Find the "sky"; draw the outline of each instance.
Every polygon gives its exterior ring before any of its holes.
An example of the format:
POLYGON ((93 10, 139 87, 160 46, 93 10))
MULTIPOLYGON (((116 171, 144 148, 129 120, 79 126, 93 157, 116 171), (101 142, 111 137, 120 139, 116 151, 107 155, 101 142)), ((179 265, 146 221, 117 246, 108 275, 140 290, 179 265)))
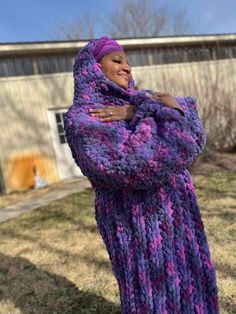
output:
MULTIPOLYGON (((54 35, 57 29, 64 21, 69 22, 74 20, 79 16, 89 11, 96 17, 99 13, 108 13, 113 11, 119 6, 120 0, 5 0, 0 0, 0 43, 11 42, 25 42, 46 41, 55 40, 54 35)), ((187 7, 188 13, 188 17, 191 21, 192 27, 191 34, 215 34, 236 33, 236 0, 180 0, 176 1, 172 0, 156 0, 158 4, 166 5, 172 10, 179 9, 187 7)), ((95 31, 95 36, 98 37, 105 34, 106 30, 98 25, 95 31)))

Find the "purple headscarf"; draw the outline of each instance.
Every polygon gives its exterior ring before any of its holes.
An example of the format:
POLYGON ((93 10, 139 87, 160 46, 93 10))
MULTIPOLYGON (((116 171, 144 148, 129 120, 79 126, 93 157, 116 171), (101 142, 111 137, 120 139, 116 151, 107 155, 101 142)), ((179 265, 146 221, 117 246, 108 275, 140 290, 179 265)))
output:
POLYGON ((107 36, 102 36, 96 43, 96 44, 95 48, 93 52, 94 57, 98 63, 105 55, 114 51, 119 51, 124 52, 124 50, 122 46, 116 41, 113 39, 107 36))

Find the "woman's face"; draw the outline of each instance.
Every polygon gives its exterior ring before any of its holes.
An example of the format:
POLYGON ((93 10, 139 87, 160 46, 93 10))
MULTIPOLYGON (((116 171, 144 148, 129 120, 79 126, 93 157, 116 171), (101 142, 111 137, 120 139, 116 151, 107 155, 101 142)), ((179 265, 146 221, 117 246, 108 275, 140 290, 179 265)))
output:
POLYGON ((104 73, 110 80, 118 85, 123 88, 126 89, 128 88, 128 85, 131 79, 131 68, 128 62, 126 54, 120 51, 114 51, 104 56, 100 62, 101 66, 101 68, 104 73))

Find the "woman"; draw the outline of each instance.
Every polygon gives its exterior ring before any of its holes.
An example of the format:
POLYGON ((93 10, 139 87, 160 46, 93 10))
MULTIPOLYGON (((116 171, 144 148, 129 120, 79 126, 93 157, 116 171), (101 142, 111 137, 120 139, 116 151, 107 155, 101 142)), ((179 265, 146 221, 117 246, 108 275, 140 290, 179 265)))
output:
POLYGON ((174 97, 165 93, 155 93, 149 90, 135 91, 131 73, 131 69, 123 49, 117 42, 106 36, 88 43, 77 57, 74 66, 74 100, 65 117, 66 137, 76 163, 91 182, 95 195, 95 213, 98 229, 106 246, 119 287, 122 313, 165 314, 193 313, 202 314, 219 313, 216 276, 193 184, 187 168, 204 149, 206 139, 204 130, 198 116, 196 99, 191 97, 174 97))

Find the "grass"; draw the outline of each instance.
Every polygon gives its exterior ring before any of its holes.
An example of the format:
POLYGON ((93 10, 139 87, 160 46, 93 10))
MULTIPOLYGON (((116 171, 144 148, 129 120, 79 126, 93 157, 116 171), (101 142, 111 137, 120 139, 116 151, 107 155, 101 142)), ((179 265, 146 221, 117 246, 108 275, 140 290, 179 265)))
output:
MULTIPOLYGON (((72 195, 33 212, 28 212, 15 219, 0 224, 0 314, 115 314, 120 313, 118 286, 112 273, 108 256, 101 238, 97 230, 94 215, 94 195, 91 189, 87 189, 82 192, 72 195)), ((211 250, 212 257, 216 268, 221 310, 221 314, 236 313, 236 284, 235 280, 236 260, 235 244, 236 234, 235 210, 236 206, 236 174, 228 171, 219 170, 207 175, 198 174, 193 176, 201 208, 202 215, 211 250)))

